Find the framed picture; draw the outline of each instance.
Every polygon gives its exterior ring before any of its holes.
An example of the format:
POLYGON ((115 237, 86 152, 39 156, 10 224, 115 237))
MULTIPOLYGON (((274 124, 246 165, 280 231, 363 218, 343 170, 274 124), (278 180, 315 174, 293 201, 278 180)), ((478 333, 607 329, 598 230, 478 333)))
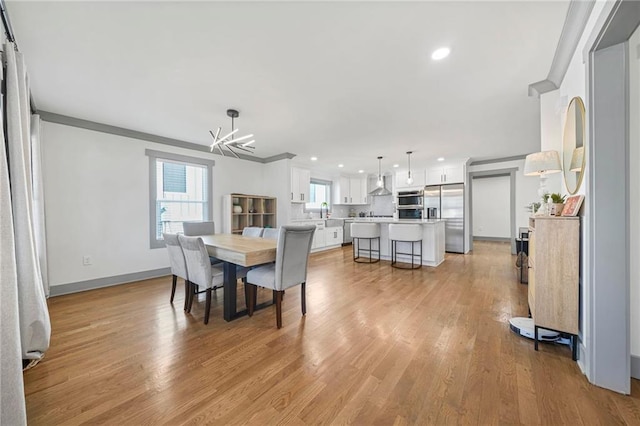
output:
POLYGON ((564 216, 577 216, 583 201, 585 195, 575 195, 570 197, 566 200, 564 208, 561 215, 564 216))

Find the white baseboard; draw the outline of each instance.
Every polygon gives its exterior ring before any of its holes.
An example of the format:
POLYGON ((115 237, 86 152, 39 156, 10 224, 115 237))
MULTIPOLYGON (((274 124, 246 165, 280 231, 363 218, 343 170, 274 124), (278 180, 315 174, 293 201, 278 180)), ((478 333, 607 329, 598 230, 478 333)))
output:
POLYGON ((631 360, 630 358, 631 364, 631 377, 640 380, 640 356, 631 355, 631 360))
POLYGON ((50 289, 50 295, 51 297, 74 293, 106 287, 133 282, 153 278, 164 276, 171 275, 171 271, 169 267, 159 269, 121 275, 90 280, 51 286, 50 289))

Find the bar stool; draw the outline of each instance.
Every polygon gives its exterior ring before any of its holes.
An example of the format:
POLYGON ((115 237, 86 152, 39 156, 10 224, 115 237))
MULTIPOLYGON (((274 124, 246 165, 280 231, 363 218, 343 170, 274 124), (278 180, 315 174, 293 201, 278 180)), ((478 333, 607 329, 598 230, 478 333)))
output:
POLYGON ((378 223, 351 223, 351 234, 353 238, 353 261, 360 263, 375 263, 380 261, 380 228, 378 223), (360 240, 368 240, 368 249, 364 248, 360 249, 360 240), (365 257, 360 255, 360 251, 368 252, 368 260, 357 260, 360 259, 365 259, 365 257), (376 239, 378 240, 378 246, 377 250, 372 248, 372 241, 376 239), (372 253, 377 253, 378 255, 377 259, 372 258, 372 253))
POLYGON ((389 239, 391 242, 391 266, 400 269, 417 269, 422 267, 422 226, 417 224, 389 224, 389 239), (398 254, 411 256, 411 268, 398 266, 397 261, 397 256, 398 254), (398 242, 405 242, 411 244, 411 252, 398 252, 396 247, 398 242), (414 248, 416 243, 420 243, 420 253, 415 255, 414 248), (418 266, 414 268, 414 261, 416 257, 419 257, 420 261, 418 266))

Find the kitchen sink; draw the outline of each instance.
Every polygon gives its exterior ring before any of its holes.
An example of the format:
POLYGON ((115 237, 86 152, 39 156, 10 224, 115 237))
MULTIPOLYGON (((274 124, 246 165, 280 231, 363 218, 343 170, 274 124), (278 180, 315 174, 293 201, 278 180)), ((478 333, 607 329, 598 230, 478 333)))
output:
POLYGON ((342 227, 344 223, 344 219, 326 219, 326 223, 325 226, 328 227, 342 227))

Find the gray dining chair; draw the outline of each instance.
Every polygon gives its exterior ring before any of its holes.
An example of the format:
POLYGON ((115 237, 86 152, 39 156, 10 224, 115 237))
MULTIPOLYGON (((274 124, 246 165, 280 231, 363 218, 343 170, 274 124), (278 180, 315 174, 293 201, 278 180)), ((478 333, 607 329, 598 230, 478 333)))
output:
POLYGON ((277 228, 264 228, 262 235, 262 238, 274 240, 277 240, 278 238, 279 233, 279 229, 277 228))
MULTIPOLYGON (((186 236, 194 236, 211 235, 215 234, 215 223, 212 221, 189 221, 187 222, 183 222, 183 234, 186 236)), ((222 261, 216 257, 210 256, 210 264, 221 268, 222 261)))
POLYGON ((302 314, 306 315, 306 297, 305 292, 309 254, 311 249, 315 225, 309 226, 284 226, 280 227, 277 245, 275 262, 249 270, 246 277, 245 289, 247 293, 247 308, 249 316, 252 316, 255 308, 256 300, 257 286, 273 290, 276 307, 276 318, 277 328, 282 328, 282 297, 284 290, 297 285, 301 285, 301 296, 302 314))
POLYGON ((212 221, 188 221, 183 223, 183 232, 185 236, 192 236, 211 235, 215 234, 215 223, 212 221))
POLYGON ((208 325, 211 304, 212 290, 223 284, 223 269, 211 265, 207 251, 203 241, 201 237, 191 237, 182 235, 178 235, 178 239, 183 252, 187 270, 189 287, 186 297, 187 299, 186 312, 190 312, 195 294, 206 292, 206 299, 204 323, 208 325))
POLYGON ((171 292, 170 303, 173 303, 176 287, 178 277, 184 279, 185 283, 185 301, 184 308, 186 311, 189 291, 189 283, 185 258, 177 234, 163 233, 163 236, 169 257, 172 276, 172 288, 171 292))
POLYGON ((244 236, 257 237, 261 237, 263 232, 263 228, 259 227, 244 227, 243 230, 242 235, 244 236))

